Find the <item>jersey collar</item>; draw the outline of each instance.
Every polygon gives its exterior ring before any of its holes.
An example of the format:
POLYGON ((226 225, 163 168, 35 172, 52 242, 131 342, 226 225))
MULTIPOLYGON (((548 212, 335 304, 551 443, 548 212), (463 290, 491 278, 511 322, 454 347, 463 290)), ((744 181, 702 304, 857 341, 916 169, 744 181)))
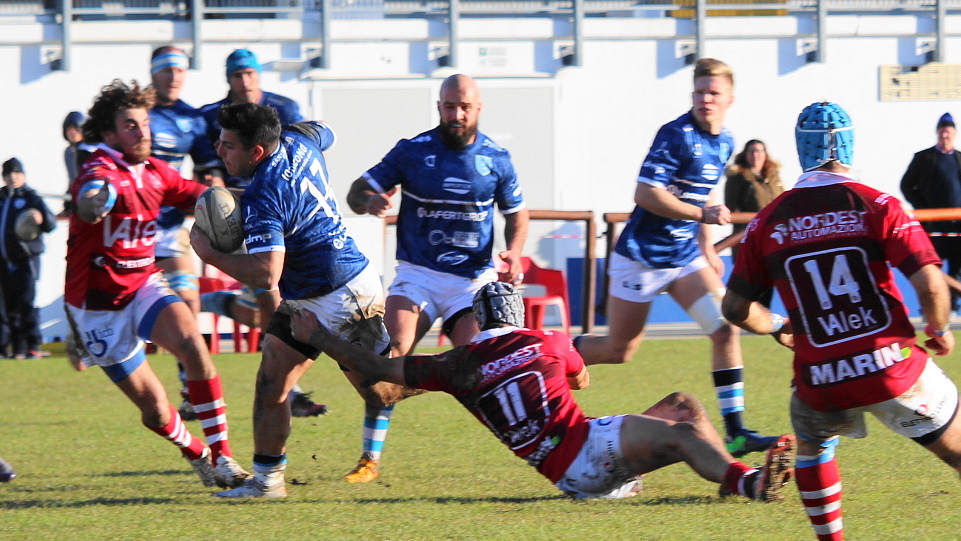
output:
POLYGON ((799 177, 794 187, 797 188, 806 188, 830 185, 846 182, 860 182, 856 177, 850 174, 824 171, 812 171, 803 174, 799 177))
POLYGON ((472 339, 470 343, 474 343, 496 337, 505 335, 518 330, 522 330, 522 328, 514 326, 506 326, 504 327, 498 327, 482 331, 476 335, 472 339))

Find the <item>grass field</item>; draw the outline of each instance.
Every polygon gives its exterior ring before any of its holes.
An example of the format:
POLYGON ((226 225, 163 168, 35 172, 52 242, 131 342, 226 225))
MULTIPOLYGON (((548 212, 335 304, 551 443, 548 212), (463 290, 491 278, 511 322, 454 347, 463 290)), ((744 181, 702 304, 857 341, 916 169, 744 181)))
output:
MULTIPOLYGON (((340 477, 352 467, 360 451, 361 401, 326 356, 306 376, 302 385, 333 410, 329 416, 296 420, 289 444, 288 498, 277 501, 225 501, 212 497, 174 447, 141 426, 136 410, 97 368, 76 374, 61 355, 40 361, 0 361, 0 454, 16 466, 20 478, 0 486, 0 540, 168 540, 177 539, 306 540, 472 540, 605 539, 674 540, 779 540, 814 539, 793 485, 782 503, 760 504, 736 498, 718 499, 716 486, 695 476, 683 463, 646 475, 644 492, 629 500, 574 502, 562 497, 549 482, 507 450, 449 396, 429 393, 398 405, 386 446, 381 478, 367 485, 349 485, 340 477)), ((851 540, 902 540, 957 539, 961 515, 961 486, 955 473, 912 442, 898 438, 871 419, 867 440, 844 440, 838 451, 845 491, 846 532, 851 540)), ((648 340, 631 364, 593 368, 591 388, 576 393, 587 415, 639 412, 674 389, 701 396, 717 425, 719 421, 708 369, 707 340, 648 340)), ((749 427, 768 433, 788 432, 789 354, 768 338, 748 336, 744 339, 749 427)), ((249 466, 252 452, 250 410, 258 355, 227 354, 216 357, 228 400, 232 446, 242 465, 249 466)), ((156 354, 149 359, 174 397, 178 387, 172 357, 156 354)), ((961 356, 957 352, 938 362, 957 381, 961 381, 961 356)), ((201 435, 198 423, 191 422, 190 429, 201 435)))

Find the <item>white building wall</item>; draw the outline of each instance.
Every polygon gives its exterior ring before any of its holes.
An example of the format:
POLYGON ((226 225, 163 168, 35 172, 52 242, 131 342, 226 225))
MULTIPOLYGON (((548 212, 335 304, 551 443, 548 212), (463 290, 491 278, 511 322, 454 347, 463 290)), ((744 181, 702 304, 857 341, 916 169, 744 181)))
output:
MULTIPOLYGON (((581 67, 562 67, 559 50, 569 43, 570 25, 547 19, 464 19, 459 29, 458 68, 438 70, 436 60, 446 43, 443 25, 424 20, 334 20, 331 29, 330 70, 289 70, 317 47, 317 26, 308 20, 205 20, 199 70, 191 70, 183 98, 196 107, 222 98, 227 90, 223 61, 233 49, 244 46, 256 51, 263 65, 262 88, 297 99, 306 116, 331 121, 341 138, 328 157, 336 191, 345 196, 349 183, 386 153, 397 139, 412 136, 437 124, 435 97, 443 76, 459 71, 478 77, 485 101, 482 130, 511 150, 531 208, 607 212, 629 212, 636 172, 658 127, 682 114, 690 105, 691 70, 678 55, 678 36, 691 34, 690 21, 660 18, 586 19, 581 67)), ((842 16, 829 17, 824 63, 809 64, 797 53, 797 36, 813 32, 811 20, 786 17, 709 18, 704 55, 726 60, 736 71, 736 101, 727 118, 740 146, 751 137, 765 140, 772 156, 783 162, 782 176, 790 181, 800 173, 794 152, 793 125, 800 108, 816 100, 834 100, 848 109, 857 127, 854 171, 870 184, 899 196, 899 180, 914 152, 933 145, 936 119, 947 110, 961 117, 958 100, 879 101, 879 66, 889 64, 921 65, 915 33, 933 31, 929 19, 910 16, 842 16)), ((70 72, 51 71, 47 60, 59 41, 59 28, 30 22, 0 21, 0 62, 6 75, 0 82, 0 161, 17 155, 24 163, 29 183, 45 193, 62 193, 67 186, 60 125, 67 112, 87 109, 100 87, 115 78, 149 81, 149 55, 154 47, 173 42, 188 48, 191 44, 186 24, 163 21, 74 22, 70 72)), ((536 225, 527 248, 543 262, 562 268, 567 257, 580 257, 583 247, 579 226, 549 223, 536 225)), ((39 305, 53 301, 60 291, 61 261, 53 249, 46 259, 39 305)), ((948 17, 944 61, 961 63, 960 16, 948 17)), ((390 252, 380 259, 384 276, 392 275, 390 252)), ((48 201, 56 211, 61 203, 48 201)))

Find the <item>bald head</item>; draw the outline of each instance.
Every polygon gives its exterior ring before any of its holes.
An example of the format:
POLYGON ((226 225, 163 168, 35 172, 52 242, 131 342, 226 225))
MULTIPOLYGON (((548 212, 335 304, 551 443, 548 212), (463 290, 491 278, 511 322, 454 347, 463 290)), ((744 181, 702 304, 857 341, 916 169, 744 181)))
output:
POLYGON ((475 82, 471 77, 461 74, 456 74, 445 79, 441 86, 438 104, 438 111, 440 115, 439 133, 444 144, 454 150, 461 150, 475 142, 479 116, 482 107, 479 90, 475 82))

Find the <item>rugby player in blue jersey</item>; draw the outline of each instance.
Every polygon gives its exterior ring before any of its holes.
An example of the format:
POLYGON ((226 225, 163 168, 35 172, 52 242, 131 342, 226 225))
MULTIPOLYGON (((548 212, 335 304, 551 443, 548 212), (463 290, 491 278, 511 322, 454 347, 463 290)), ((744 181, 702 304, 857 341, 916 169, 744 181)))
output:
MULTIPOLYGON (((527 237, 529 216, 509 153, 478 130, 478 121, 482 106, 479 90, 473 78, 460 74, 447 78, 441 85, 438 106, 440 121, 438 126, 411 139, 401 140, 383 159, 352 184, 346 200, 353 211, 383 217, 392 206, 391 197, 397 188, 402 190, 397 226, 397 274, 388 292, 385 321, 390 335, 393 356, 410 354, 438 317, 443 319, 443 329, 455 346, 466 345, 480 330, 471 309, 474 293, 488 283, 499 280, 492 259, 495 203, 505 219, 506 250, 498 254, 508 267, 501 279, 507 282, 520 282, 522 250, 527 237)), ((374 445, 365 450, 356 468, 344 478, 351 482, 366 482, 377 478, 381 442, 373 427, 389 424, 389 416, 379 420, 367 419, 374 445)))
MULTIPOLYGON (((260 89, 260 76, 262 68, 255 53, 247 49, 236 49, 226 58, 226 74, 229 86, 228 94, 224 99, 201 107, 200 112, 207 126, 208 139, 213 142, 219 141, 221 127, 218 122, 218 114, 221 108, 227 105, 241 103, 254 103, 271 107, 277 111, 282 125, 290 125, 304 120, 297 103, 292 99, 260 89)), ((236 295, 224 294, 202 299, 205 311, 213 311, 223 316, 229 317, 251 327, 258 326, 269 321, 271 315, 281 302, 278 294, 246 285, 236 295)), ((308 417, 326 414, 326 406, 314 402, 298 385, 291 390, 291 407, 293 415, 299 417, 308 417)), ((233 188, 244 188, 250 180, 244 176, 228 175, 224 182, 226 186, 233 188)), ((208 170, 215 171, 224 165, 218 158, 208 170)), ((332 138, 327 145, 333 144, 332 138)))
MULTIPOLYGON (((274 108, 255 104, 237 104, 222 108, 218 119, 222 127, 218 152, 230 173, 251 179, 241 198, 247 253, 221 253, 213 250, 207 236, 195 227, 190 237, 198 256, 241 282, 269 291, 276 290, 289 305, 311 312, 344 337, 377 353, 388 352, 389 337, 383 324, 384 294, 379 275, 348 235, 329 181, 322 149, 329 144, 330 130, 321 122, 302 122, 283 128, 274 108)), ((277 310, 269 322, 263 344, 263 356, 257 379, 254 409, 254 477, 239 488, 218 494, 223 497, 285 497, 286 441, 290 432, 290 410, 287 403, 288 393, 322 351, 291 337, 289 314, 277 310)), ((382 382, 368 388, 360 373, 345 371, 347 377, 372 408, 386 406, 403 397, 402 387, 382 382)))
MULTIPOLYGON (((285 126, 304 120, 296 101, 281 95, 265 91, 260 89, 260 75, 263 69, 255 53, 247 49, 236 49, 226 58, 226 73, 229 89, 227 96, 222 100, 202 106, 200 112, 206 123, 208 137, 213 142, 218 141, 221 133, 221 127, 217 120, 220 109, 230 104, 251 103, 269 106, 277 111, 281 124, 285 126)), ((227 177, 226 182, 228 187, 244 187, 245 177, 227 177)))
POLYGON ((734 149, 733 135, 723 126, 727 111, 733 103, 733 69, 719 60, 702 57, 694 68, 693 108, 660 128, 639 173, 634 196, 635 207, 608 262, 609 287, 607 307, 609 334, 605 336, 583 335, 574 340, 587 365, 606 363, 625 363, 633 357, 642 340, 652 301, 661 292, 668 292, 700 326, 712 341, 712 376, 725 425, 727 449, 737 458, 751 452, 766 450, 778 440, 776 436, 765 437, 743 425, 744 397, 743 368, 738 329, 723 318, 719 305, 724 294, 723 263, 714 249, 704 224, 724 225, 730 222, 731 214, 727 206, 715 204, 714 190, 734 149))
MULTIPOLYGON (((198 110, 180 99, 189 66, 189 59, 184 51, 174 46, 163 46, 153 50, 150 67, 152 86, 156 92, 157 101, 149 113, 152 136, 151 149, 153 156, 166 162, 173 168, 181 172, 185 157, 189 154, 196 167, 219 162, 206 130, 206 123, 198 110)), ((200 312, 199 281, 188 237, 188 232, 184 225, 185 213, 173 206, 162 206, 157 221, 158 228, 155 249, 156 263, 171 287, 195 315, 200 312)), ((195 420, 197 417, 189 401, 184 366, 178 362, 182 401, 178 411, 184 420, 195 420)))

